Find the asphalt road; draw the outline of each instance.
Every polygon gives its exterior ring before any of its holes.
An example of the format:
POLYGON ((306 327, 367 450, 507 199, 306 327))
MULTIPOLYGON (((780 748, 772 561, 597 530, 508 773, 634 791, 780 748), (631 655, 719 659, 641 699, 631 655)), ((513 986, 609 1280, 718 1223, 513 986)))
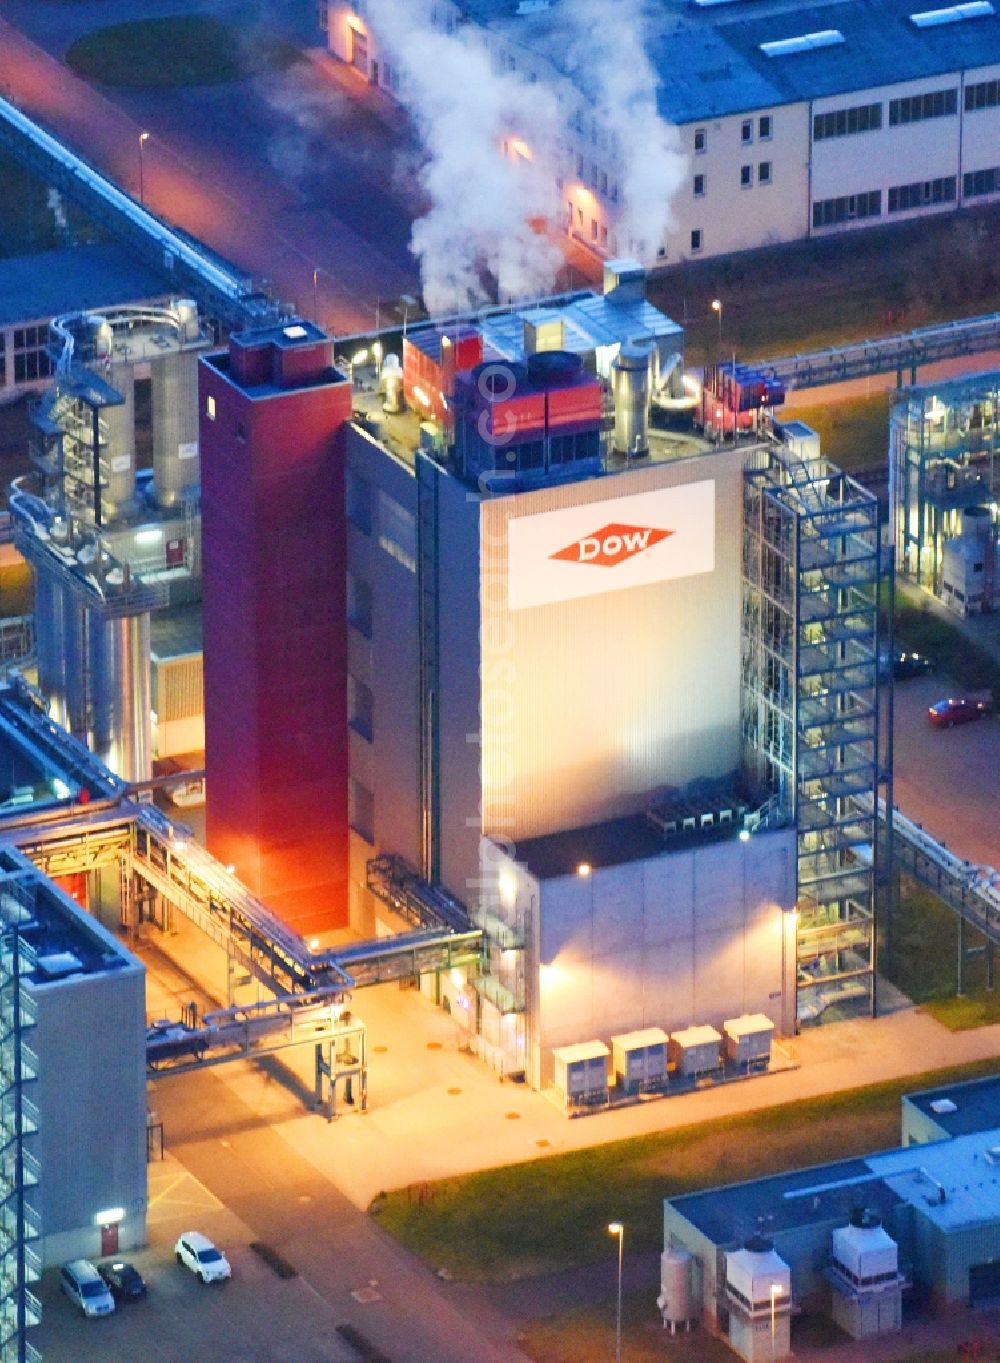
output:
MULTIPOLYGON (((166 220, 179 224, 253 277, 270 281, 279 297, 335 330, 347 332, 394 320, 392 301, 419 289, 417 271, 407 245, 411 220, 420 205, 413 188, 418 152, 398 111, 351 72, 316 50, 287 72, 227 84, 162 91, 135 91, 93 86, 73 75, 59 59, 76 36, 99 26, 135 16, 135 4, 122 0, 83 5, 37 4, 34 0, 8 0, 0 24, 0 90, 136 196, 139 188, 139 131, 149 131, 142 164, 146 203, 166 220)), ((280 28, 301 39, 308 34, 313 5, 297 2, 280 9, 280 28)), ((217 0, 189 0, 183 10, 246 15, 248 7, 217 0)), ((178 12, 178 3, 144 4, 143 16, 178 12)))

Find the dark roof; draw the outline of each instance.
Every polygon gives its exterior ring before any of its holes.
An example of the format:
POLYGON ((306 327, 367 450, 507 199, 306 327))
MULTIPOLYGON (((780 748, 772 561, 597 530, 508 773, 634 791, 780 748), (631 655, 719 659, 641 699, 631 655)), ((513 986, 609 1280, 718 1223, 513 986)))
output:
POLYGON ((997 1075, 906 1095, 906 1100, 923 1113, 950 1136, 960 1136, 1000 1128, 1000 1075, 997 1075), (948 1100, 955 1105, 956 1111, 940 1113, 933 1110, 932 1103, 948 1100))
POLYGON ((585 863, 595 870, 659 856, 714 842, 731 840, 737 835, 738 825, 726 826, 673 835, 667 840, 649 824, 644 816, 636 815, 520 841, 515 852, 516 860, 540 881, 576 873, 580 864, 585 863))
POLYGON ((853 1159, 745 1183, 735 1184, 668 1200, 672 1206, 718 1247, 741 1244, 754 1233, 772 1235, 798 1227, 829 1222, 847 1222, 859 1206, 877 1213, 885 1223, 896 1206, 903 1201, 863 1159, 853 1159), (793 1192, 807 1195, 786 1196, 793 1192))
POLYGON ((0 325, 53 317, 74 311, 114 306, 162 297, 171 292, 169 280, 112 244, 92 244, 47 251, 32 255, 0 259, 0 325))

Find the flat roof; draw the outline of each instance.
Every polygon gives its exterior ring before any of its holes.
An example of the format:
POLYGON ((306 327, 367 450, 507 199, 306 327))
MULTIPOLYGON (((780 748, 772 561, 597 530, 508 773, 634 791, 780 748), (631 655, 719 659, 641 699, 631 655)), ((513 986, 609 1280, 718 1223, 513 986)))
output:
POLYGON ((943 1231, 990 1221, 1000 1221, 1000 1127, 933 1143, 907 1147, 869 1158, 868 1164, 897 1194, 919 1207, 920 1212, 943 1231))
POLYGON ((167 276, 155 271, 110 242, 61 248, 23 256, 0 258, 0 325, 51 318, 65 313, 119 305, 162 297, 174 291, 167 276))
POLYGON ((736 823, 672 834, 667 841, 641 814, 518 841, 514 858, 538 880, 552 879, 577 873, 583 863, 596 870, 666 855, 736 838, 738 830, 736 823))
MULTIPOLYGON (((887 1185, 864 1159, 851 1159, 744 1183, 733 1184, 702 1192, 669 1199, 669 1203, 716 1246, 743 1244, 753 1233, 767 1235, 822 1222, 841 1220, 846 1223, 859 1205, 874 1211, 884 1220, 906 1199, 887 1185)), ((911 1150, 911 1163, 917 1155, 911 1150)))
MULTIPOLYGON (((912 16, 939 5, 937 0, 829 0, 804 6, 748 0, 699 6, 686 0, 659 0, 649 22, 647 48, 660 80, 658 99, 661 115, 677 124, 792 103, 1000 64, 1000 3, 993 14, 925 27, 913 23, 912 16), (796 38, 836 33, 823 44, 790 51, 796 38), (771 57, 761 48, 766 44, 779 44, 785 51, 771 57)), ((476 22, 498 28, 515 41, 546 56, 558 69, 567 69, 564 56, 572 51, 558 0, 536 13, 518 14, 516 0, 465 0, 463 7, 476 22)))
POLYGON ((1000 1075, 996 1075, 905 1095, 904 1100, 923 1113, 951 1136, 961 1136, 1000 1127, 1000 1075), (944 1104, 944 1110, 936 1111, 934 1104, 944 1104))

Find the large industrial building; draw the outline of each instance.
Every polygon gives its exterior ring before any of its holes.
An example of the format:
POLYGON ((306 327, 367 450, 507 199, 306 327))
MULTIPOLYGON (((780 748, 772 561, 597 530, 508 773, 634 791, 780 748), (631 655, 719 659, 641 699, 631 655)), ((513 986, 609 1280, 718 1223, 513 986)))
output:
MULTIPOLYGON (((630 242, 623 237, 622 149, 597 112, 576 31, 559 9, 571 13, 571 0, 436 0, 432 19, 443 35, 476 25, 492 56, 494 71, 552 85, 567 116, 559 164, 554 170, 564 201, 566 230, 603 256, 629 252, 673 263, 995 202, 1000 192, 1000 14, 989 0, 950 5, 910 0, 833 0, 801 6, 760 6, 744 0, 655 0, 648 8, 647 51, 658 80, 657 103, 661 117, 675 127, 688 169, 669 206, 672 223, 660 242, 630 242)), ((371 82, 405 98, 391 35, 378 36, 364 0, 321 0, 320 14, 332 51, 371 82)), ((592 34, 594 43, 615 43, 611 11, 606 31, 592 34)), ((531 142, 532 129, 512 129, 521 138, 531 142)))
POLYGON ((665 1202, 660 1307, 665 1323, 675 1329, 698 1322, 727 1338, 734 1351, 750 1362, 788 1357, 791 1319, 800 1312, 827 1314, 847 1333, 860 1340, 900 1330, 905 1299, 911 1312, 995 1305, 1000 1298, 1000 1131, 996 1127, 998 1080, 991 1078, 909 1095, 903 1098, 902 1144, 899 1149, 679 1197, 665 1202))
POLYGON ((206 717, 210 847, 252 875, 288 866, 289 920, 386 932, 401 906, 446 901, 471 914, 488 943, 480 975, 427 979, 427 990, 467 1019, 477 1050, 499 1070, 547 1087, 558 1048, 653 1026, 674 1031, 760 1013, 778 1028, 873 1007, 873 824, 879 735, 876 681, 879 533, 876 501, 820 457, 816 437, 800 426, 759 435, 761 392, 744 376, 727 390, 741 438, 720 441, 664 426, 693 404, 682 381, 680 329, 645 301, 643 270, 629 261, 608 264, 603 293, 572 293, 527 310, 506 309, 381 337, 348 355, 354 398, 321 333, 295 322, 232 338, 228 355, 202 361, 202 442, 206 539, 206 717))

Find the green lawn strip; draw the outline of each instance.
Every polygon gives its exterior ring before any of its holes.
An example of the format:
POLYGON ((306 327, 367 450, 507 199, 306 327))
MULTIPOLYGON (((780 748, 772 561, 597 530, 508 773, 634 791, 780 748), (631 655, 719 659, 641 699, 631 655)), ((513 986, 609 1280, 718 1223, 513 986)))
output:
POLYGON ((207 15, 179 15, 132 21, 95 30, 74 41, 66 55, 66 63, 81 76, 111 85, 136 88, 157 88, 220 83, 241 79, 264 71, 284 69, 302 57, 300 49, 285 40, 253 28, 248 31, 207 15))
POLYGON ((897 581, 895 623, 897 637, 905 641, 907 647, 927 654, 933 659, 938 670, 947 673, 962 685, 974 690, 996 688, 996 697, 1000 700, 1000 663, 989 653, 966 636, 958 627, 932 608, 924 593, 910 584, 897 581))
POLYGON ((608 1255, 607 1222, 619 1218, 626 1226, 630 1252, 649 1251, 662 1245, 662 1198, 727 1183, 751 1179, 831 1158, 847 1157, 897 1145, 900 1095, 916 1089, 997 1072, 997 1062, 982 1062, 878 1084, 754 1112, 395 1191, 377 1198, 370 1208, 386 1228, 433 1267, 447 1269, 454 1277, 475 1280, 507 1280, 601 1260, 608 1255))
MULTIPOLYGON (((615 1357, 614 1263, 609 1266, 609 1284, 611 1291, 607 1300, 533 1322, 521 1332, 518 1341, 523 1351, 536 1363, 606 1363, 615 1357)), ((622 1356, 630 1363, 733 1363, 734 1355, 725 1343, 709 1336, 702 1328, 672 1337, 664 1330, 655 1302, 655 1291, 628 1295, 623 1298, 622 1325, 622 1356)))

